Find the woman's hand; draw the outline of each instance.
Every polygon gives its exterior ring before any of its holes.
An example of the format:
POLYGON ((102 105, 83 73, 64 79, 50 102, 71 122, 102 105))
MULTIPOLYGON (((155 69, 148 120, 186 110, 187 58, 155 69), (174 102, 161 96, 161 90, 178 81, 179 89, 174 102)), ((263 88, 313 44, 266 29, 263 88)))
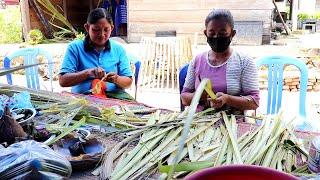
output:
POLYGON ((97 67, 95 68, 85 69, 85 70, 73 73, 66 73, 62 75, 59 76, 59 82, 62 87, 68 87, 76 85, 83 82, 84 81, 88 80, 89 78, 94 79, 102 79, 105 75, 106 74, 104 70, 105 69, 99 68, 101 67, 97 67))
POLYGON ((103 78, 104 81, 107 82, 113 83, 115 84, 119 87, 123 89, 130 87, 131 83, 132 83, 132 79, 131 77, 121 76, 114 72, 110 72, 106 74, 103 78))
POLYGON ((106 75, 107 76, 105 80, 105 81, 117 84, 117 81, 119 77, 119 75, 113 72, 111 72, 106 75))
POLYGON ((218 109, 225 105, 226 105, 237 108, 237 109, 242 110, 256 110, 259 106, 255 102, 250 96, 236 96, 225 94, 221 92, 217 92, 219 93, 216 93, 217 98, 214 100, 210 100, 210 106, 214 108, 218 109))
POLYGON ((106 74, 104 70, 105 69, 100 68, 102 67, 99 67, 95 68, 87 69, 88 76, 92 78, 98 79, 102 79, 106 74))
POLYGON ((227 94, 221 93, 223 92, 219 92, 217 93, 216 94, 217 98, 213 100, 211 100, 211 107, 216 108, 214 109, 218 109, 222 107, 226 104, 228 103, 229 99, 229 95, 227 94))

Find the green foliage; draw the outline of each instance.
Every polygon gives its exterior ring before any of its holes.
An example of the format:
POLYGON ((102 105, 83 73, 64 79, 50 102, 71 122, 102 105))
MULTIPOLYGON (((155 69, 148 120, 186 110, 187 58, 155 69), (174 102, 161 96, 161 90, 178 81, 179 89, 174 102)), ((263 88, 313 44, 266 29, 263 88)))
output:
POLYGON ((29 30, 28 37, 28 43, 32 45, 35 45, 40 43, 43 42, 44 38, 43 34, 42 33, 39 29, 34 29, 30 31, 29 30))
POLYGON ((313 16, 314 19, 320 20, 320 12, 316 12, 313 16))
POLYGON ((298 16, 298 20, 303 21, 310 18, 310 15, 307 13, 299 13, 298 16))
POLYGON ((7 8, 5 9, 0 9, 0 44, 11 43, 18 43, 22 42, 22 29, 21 16, 19 6, 7 6, 7 8))
POLYGON ((85 34, 81 32, 79 33, 77 33, 75 39, 78 40, 84 40, 85 36, 85 34))
POLYGON ((306 19, 315 19, 320 20, 320 13, 319 11, 311 14, 309 13, 299 13, 298 16, 298 20, 303 21, 306 19))

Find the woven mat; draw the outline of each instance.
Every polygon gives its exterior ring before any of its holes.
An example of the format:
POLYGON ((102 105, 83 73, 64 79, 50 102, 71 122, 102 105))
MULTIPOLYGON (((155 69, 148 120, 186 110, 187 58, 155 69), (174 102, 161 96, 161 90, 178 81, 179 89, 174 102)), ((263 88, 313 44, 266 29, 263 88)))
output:
POLYGON ((102 98, 96 97, 92 95, 76 94, 75 94, 68 92, 62 92, 61 95, 64 96, 70 97, 83 98, 89 101, 90 104, 99 106, 110 107, 120 105, 124 106, 129 105, 133 105, 146 107, 150 108, 150 106, 148 106, 142 103, 140 103, 133 101, 128 101, 116 99, 110 98, 102 98))
POLYGON ((164 112, 172 112, 172 111, 165 109, 157 108, 149 106, 145 104, 134 101, 129 101, 116 99, 110 98, 101 98, 90 95, 77 94, 73 94, 69 92, 62 92, 61 95, 65 97, 69 97, 82 98, 87 100, 91 106, 97 107, 101 107, 105 108, 112 107, 118 109, 121 113, 121 107, 138 114, 145 114, 152 113, 159 109, 160 109, 164 112))

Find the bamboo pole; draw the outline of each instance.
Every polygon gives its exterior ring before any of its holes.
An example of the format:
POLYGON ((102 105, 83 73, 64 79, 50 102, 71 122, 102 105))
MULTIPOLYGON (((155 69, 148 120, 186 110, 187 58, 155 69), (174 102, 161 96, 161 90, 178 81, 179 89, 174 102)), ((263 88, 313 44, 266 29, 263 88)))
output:
POLYGON ((168 61, 166 75, 167 75, 166 82, 166 88, 169 89, 170 74, 170 68, 172 61, 171 55, 172 53, 171 48, 171 44, 169 43, 167 47, 168 47, 168 53, 167 58, 168 56, 168 61))

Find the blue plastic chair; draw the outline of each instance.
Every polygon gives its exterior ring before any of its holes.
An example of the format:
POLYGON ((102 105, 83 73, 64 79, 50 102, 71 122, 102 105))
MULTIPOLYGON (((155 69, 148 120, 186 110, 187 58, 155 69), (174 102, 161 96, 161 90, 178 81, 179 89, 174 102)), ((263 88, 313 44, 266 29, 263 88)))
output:
POLYGON ((139 74, 141 63, 140 61, 136 61, 134 65, 135 65, 135 75, 134 73, 135 77, 135 100, 137 96, 138 83, 138 80, 139 74))
MULTIPOLYGON (((185 81, 185 77, 186 78, 189 65, 190 64, 186 64, 180 69, 179 74, 179 87, 180 95, 181 95, 181 91, 182 92, 185 81)), ((180 98, 180 110, 183 111, 184 111, 185 107, 182 103, 181 97, 180 98)))
MULTIPOLYGON (((53 71, 53 63, 52 65, 53 60, 52 56, 47 52, 42 49, 38 48, 24 48, 16 51, 11 54, 6 56, 4 59, 4 68, 6 69, 10 68, 12 60, 18 57, 23 57, 24 63, 24 65, 36 64, 40 62, 38 62, 36 56, 41 55, 47 59, 49 71, 49 75, 51 86, 51 91, 53 91, 52 81, 53 71)), ((32 89, 39 90, 40 90, 39 76, 38 71, 38 66, 33 66, 35 67, 26 68, 25 71, 26 79, 27 83, 27 87, 32 89)), ((11 85, 13 84, 12 81, 12 77, 11 73, 6 75, 7 79, 7 83, 11 85)))
POLYGON ((300 87, 299 110, 299 114, 302 118, 306 118, 305 102, 306 98, 307 87, 308 75, 308 69, 305 63, 293 57, 281 56, 269 56, 259 59, 256 63, 257 67, 266 66, 268 67, 268 89, 267 110, 267 114, 277 114, 281 106, 282 99, 283 83, 283 73, 284 65, 293 65, 297 67, 300 71, 301 75, 300 80, 300 87))

